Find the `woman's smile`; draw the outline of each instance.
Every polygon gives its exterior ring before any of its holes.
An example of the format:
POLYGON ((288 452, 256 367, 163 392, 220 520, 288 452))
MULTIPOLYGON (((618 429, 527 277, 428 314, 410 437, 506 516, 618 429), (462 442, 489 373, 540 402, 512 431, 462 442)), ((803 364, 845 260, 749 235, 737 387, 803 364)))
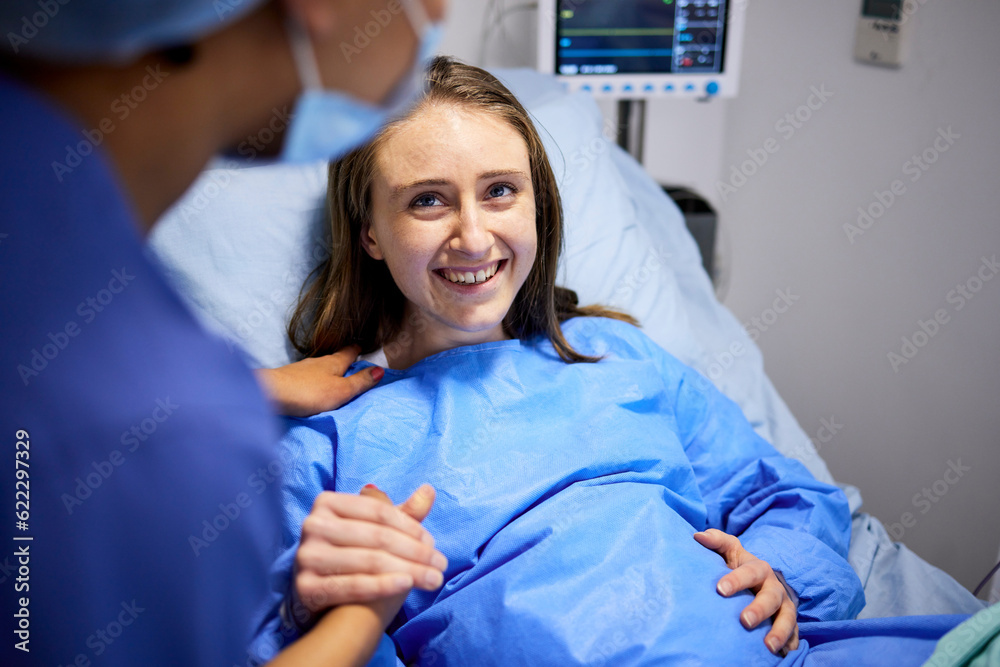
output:
POLYGON ((481 285, 491 281, 494 276, 501 270, 506 261, 505 259, 490 263, 484 267, 468 267, 442 268, 434 270, 437 274, 452 284, 470 288, 481 285))

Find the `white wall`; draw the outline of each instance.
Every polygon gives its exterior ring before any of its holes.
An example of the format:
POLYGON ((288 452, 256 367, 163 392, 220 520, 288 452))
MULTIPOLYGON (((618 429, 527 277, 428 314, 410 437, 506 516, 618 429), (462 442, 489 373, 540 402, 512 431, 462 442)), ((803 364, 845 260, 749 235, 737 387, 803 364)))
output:
MULTIPOLYGON (((890 526, 909 511, 913 525, 897 527, 907 545, 972 588, 996 560, 1000 536, 1000 312, 1000 275, 960 308, 948 299, 949 291, 975 277, 984 257, 1000 256, 1000 4, 986 0, 924 0, 914 17, 914 50, 905 66, 895 72, 854 63, 851 56, 859 0, 837 3, 749 0, 740 97, 732 101, 650 103, 646 148, 646 168, 660 181, 692 185, 712 200, 720 212, 731 279, 726 304, 745 322, 767 310, 778 289, 788 289, 800 299, 759 338, 770 376, 807 432, 817 434, 824 420, 835 423, 836 434, 820 448, 836 478, 860 486, 868 510, 890 526), (886 356, 940 309, 947 320, 909 362, 894 369, 886 356), (844 228, 896 181, 900 196, 851 243, 844 228), (754 154, 771 138, 766 162, 724 196, 717 187, 754 154), (912 156, 925 152, 938 159, 914 182, 912 156), (947 472, 950 462, 971 468, 960 477, 947 472), (782 118, 799 113, 798 129, 782 118), (933 142, 951 127, 951 145, 943 140, 933 142), (815 89, 833 93, 822 104, 815 89), (918 498, 926 487, 930 502, 918 498)), ((532 12, 513 13, 507 22, 508 41, 495 37, 484 64, 477 59, 485 0, 453 1, 444 52, 487 66, 532 66, 535 52, 532 12)))
POLYGON ((996 560, 1000 530, 1000 275, 960 309, 946 298, 951 289, 975 276, 983 258, 1000 254, 1000 26, 1000 4, 979 0, 927 0, 914 16, 914 51, 902 69, 894 71, 853 63, 851 54, 858 2, 836 3, 759 1, 749 6, 741 96, 728 105, 721 179, 771 136, 781 145, 764 166, 724 202, 715 194, 733 246, 732 284, 726 303, 744 320, 766 309, 776 288, 791 288, 801 300, 760 339, 769 374, 807 432, 814 433, 831 416, 844 428, 821 450, 835 477, 861 487, 868 510, 890 525, 910 511, 915 522, 902 536, 907 545, 972 588, 996 560), (948 320, 910 362, 894 369, 887 357, 941 308, 948 320), (897 179, 903 192, 869 228, 850 242, 843 226, 858 222, 858 206, 868 208, 897 179), (834 93, 790 138, 775 130, 775 123, 807 101, 812 87, 834 93), (917 180, 911 156, 925 152, 934 159, 939 129, 958 135, 917 180), (942 482, 950 460, 972 468, 953 484, 942 482), (926 487, 935 500, 913 500, 926 487))

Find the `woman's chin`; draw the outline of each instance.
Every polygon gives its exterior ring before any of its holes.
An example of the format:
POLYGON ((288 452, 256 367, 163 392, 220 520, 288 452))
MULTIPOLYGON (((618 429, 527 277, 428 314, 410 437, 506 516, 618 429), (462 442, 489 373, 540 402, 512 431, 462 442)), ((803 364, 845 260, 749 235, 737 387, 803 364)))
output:
POLYGON ((481 317, 456 319, 449 323, 456 340, 460 340, 465 345, 469 345, 507 339, 508 337, 504 332, 502 324, 503 316, 483 318, 481 317))

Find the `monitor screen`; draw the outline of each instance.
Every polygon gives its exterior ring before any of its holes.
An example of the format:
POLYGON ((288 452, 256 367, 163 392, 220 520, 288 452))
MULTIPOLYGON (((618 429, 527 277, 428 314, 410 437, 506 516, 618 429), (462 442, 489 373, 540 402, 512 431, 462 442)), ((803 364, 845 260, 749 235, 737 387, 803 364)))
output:
POLYGON ((723 71, 724 61, 726 0, 637 0, 630 2, 613 2, 561 0, 557 3, 556 34, 556 66, 558 73, 568 76, 579 75, 634 73, 706 72, 719 73, 723 71))
POLYGON ((901 17, 902 0, 865 0, 863 5, 862 14, 867 17, 878 18, 899 21, 901 17))
POLYGON ((739 54, 741 49, 743 22, 748 0, 539 0, 538 63, 542 71, 554 73, 571 89, 588 91, 599 96, 630 97, 735 95, 738 87, 739 54))

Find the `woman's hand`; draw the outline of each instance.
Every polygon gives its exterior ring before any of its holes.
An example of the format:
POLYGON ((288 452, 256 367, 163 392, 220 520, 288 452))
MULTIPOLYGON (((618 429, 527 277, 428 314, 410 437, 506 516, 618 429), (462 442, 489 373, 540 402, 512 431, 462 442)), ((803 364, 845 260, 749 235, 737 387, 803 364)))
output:
POLYGON ((299 624, 307 627, 317 614, 331 607, 349 603, 370 603, 388 625, 412 587, 433 591, 441 586, 448 559, 433 547, 435 541, 420 523, 429 513, 435 497, 433 486, 424 485, 399 507, 394 506, 385 494, 369 485, 358 495, 330 492, 320 493, 303 524, 300 545, 296 555, 292 604, 299 624), (308 617, 301 619, 303 609, 308 617))
POLYGON ((384 370, 377 366, 345 378, 344 373, 357 358, 361 349, 356 345, 351 345, 329 355, 305 359, 274 369, 259 369, 255 371, 259 382, 279 413, 295 417, 304 417, 338 408, 374 386, 383 378, 384 370))
POLYGON ((753 629, 764 619, 773 617, 772 629, 765 637, 765 642, 772 653, 784 655, 798 648, 799 641, 795 605, 784 586, 768 563, 761 560, 743 548, 738 538, 714 528, 694 534, 694 538, 702 545, 722 555, 728 565, 733 571, 720 579, 717 586, 718 593, 726 597, 743 590, 751 590, 756 598, 741 612, 741 623, 748 629, 753 629))

